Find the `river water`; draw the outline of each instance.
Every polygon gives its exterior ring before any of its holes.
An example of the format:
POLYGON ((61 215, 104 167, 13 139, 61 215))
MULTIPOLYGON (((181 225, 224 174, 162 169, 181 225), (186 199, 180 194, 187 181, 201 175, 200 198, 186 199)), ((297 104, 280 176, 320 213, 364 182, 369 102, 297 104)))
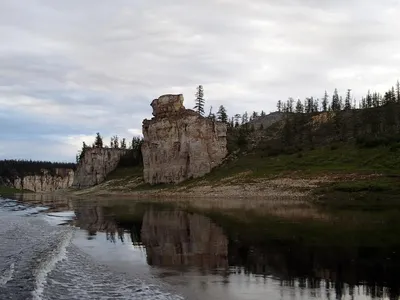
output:
POLYGON ((244 200, 152 201, 128 199, 88 199, 74 200, 36 195, 0 197, 0 299, 197 299, 201 300, 222 299, 399 299, 400 277, 400 242, 397 212, 325 212, 298 200, 244 200))

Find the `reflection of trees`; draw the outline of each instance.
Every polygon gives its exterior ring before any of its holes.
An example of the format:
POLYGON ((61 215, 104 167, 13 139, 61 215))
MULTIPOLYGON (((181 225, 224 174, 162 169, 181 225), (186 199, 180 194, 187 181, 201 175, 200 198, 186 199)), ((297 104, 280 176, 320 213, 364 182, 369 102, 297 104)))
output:
POLYGON ((115 243, 117 238, 123 242, 124 240, 123 235, 124 229, 119 227, 116 222, 114 217, 111 215, 105 215, 103 207, 99 206, 92 207, 81 207, 75 210, 76 218, 75 226, 87 231, 89 238, 95 236, 97 232, 105 232, 108 240, 115 243))
POLYGON ((355 289, 361 294, 379 298, 385 296, 395 300, 400 296, 397 279, 400 274, 400 258, 398 249, 354 247, 336 247, 308 245, 293 241, 267 241, 262 244, 257 244, 246 238, 238 237, 234 240, 230 239, 229 248, 229 264, 238 267, 237 272, 243 272, 249 274, 259 274, 279 278, 283 286, 304 288, 317 290, 321 288, 334 289, 338 299, 343 295, 351 295, 355 289))
POLYGON ((122 216, 114 210, 109 208, 87 206, 76 209, 76 225, 94 235, 99 231, 105 232, 108 240, 115 243, 118 239, 124 242, 124 232, 129 232, 133 245, 142 246, 146 249, 148 264, 156 266, 195 267, 204 270, 226 269, 231 266, 230 273, 256 274, 276 278, 283 287, 296 287, 309 292, 311 297, 318 298, 339 299, 345 295, 365 295, 371 297, 397 299, 400 294, 397 280, 400 276, 400 249, 380 247, 376 248, 343 246, 332 247, 317 243, 311 245, 299 239, 268 239, 268 236, 259 236, 258 233, 251 234, 247 230, 243 235, 241 229, 249 225, 243 223, 237 224, 230 230, 224 230, 208 217, 182 211, 158 211, 148 207, 133 218, 126 215, 122 216))

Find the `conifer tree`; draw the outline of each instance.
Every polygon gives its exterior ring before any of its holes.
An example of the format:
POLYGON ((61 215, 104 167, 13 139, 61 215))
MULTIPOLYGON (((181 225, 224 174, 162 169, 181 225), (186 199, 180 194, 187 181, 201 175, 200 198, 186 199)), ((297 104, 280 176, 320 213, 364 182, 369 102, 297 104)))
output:
POLYGON ((333 94, 332 97, 331 107, 333 111, 336 111, 340 110, 339 97, 337 89, 335 89, 333 94))
POLYGON ((298 99, 296 105, 296 113, 303 113, 304 111, 304 107, 300 99, 298 99))
POLYGON ((126 149, 126 140, 124 137, 121 141, 121 149, 126 149))
POLYGON ((397 80, 396 87, 396 99, 397 103, 400 103, 400 84, 399 80, 397 80))
POLYGON ((351 89, 349 89, 348 88, 347 93, 345 101, 344 109, 346 110, 350 110, 351 108, 351 89))
POLYGON ((278 112, 282 112, 283 108, 282 101, 280 100, 278 100, 277 105, 278 112))
POLYGON ((202 116, 204 116, 205 113, 204 108, 205 103, 204 96, 204 90, 202 85, 200 85, 197 87, 195 105, 194 110, 195 110, 202 116))
POLYGON ((235 120, 235 127, 238 127, 240 124, 241 115, 239 114, 235 114, 234 118, 235 120))
POLYGON ((323 98, 322 101, 322 109, 324 112, 328 110, 328 104, 329 100, 328 97, 329 97, 327 92, 326 90, 323 98))
POLYGON ((247 110, 242 116, 242 125, 248 123, 249 119, 248 121, 248 115, 247 110))
POLYGON ((101 136, 100 137, 100 133, 97 133, 96 136, 94 144, 95 149, 96 148, 103 148, 103 140, 101 136))
POLYGON ((226 110, 224 106, 222 104, 219 108, 219 109, 217 113, 217 120, 224 123, 227 123, 228 119, 227 111, 226 110))
POLYGON ((367 96, 365 100, 365 103, 367 108, 371 108, 373 106, 373 102, 372 95, 371 96, 369 89, 367 95, 367 96))

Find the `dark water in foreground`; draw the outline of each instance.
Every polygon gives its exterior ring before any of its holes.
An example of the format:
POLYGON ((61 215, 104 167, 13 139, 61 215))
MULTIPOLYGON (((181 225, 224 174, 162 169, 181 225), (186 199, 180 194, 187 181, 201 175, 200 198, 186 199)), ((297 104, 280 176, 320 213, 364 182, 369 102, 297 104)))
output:
POLYGON ((132 200, 96 199, 69 200, 26 195, 18 201, 0 197, 0 299, 239 299, 400 299, 400 213, 394 209, 386 210, 355 210, 349 209, 326 211, 312 206, 300 199, 245 200, 198 200, 194 202, 177 201, 173 203, 164 201, 145 202, 132 200))

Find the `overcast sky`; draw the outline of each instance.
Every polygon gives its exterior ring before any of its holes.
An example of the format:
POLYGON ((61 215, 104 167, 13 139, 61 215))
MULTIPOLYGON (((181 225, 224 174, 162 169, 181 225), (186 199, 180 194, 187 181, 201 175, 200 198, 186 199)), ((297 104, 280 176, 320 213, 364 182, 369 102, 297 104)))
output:
POLYGON ((321 97, 326 89, 331 95, 335 86, 343 96, 348 88, 352 88, 355 98, 369 90, 383 91, 395 84, 400 75, 400 0, 392 0, 193 0, 0 0, 0 158, 16 158, 67 161, 73 161, 84 139, 90 144, 98 130, 109 144, 109 137, 115 134, 130 139, 141 132, 142 119, 151 117, 150 102, 162 94, 179 93, 184 94, 186 107, 193 108, 196 85, 204 85, 207 107, 225 105, 229 114, 264 110, 268 112, 275 110, 277 100, 310 96, 321 97))

